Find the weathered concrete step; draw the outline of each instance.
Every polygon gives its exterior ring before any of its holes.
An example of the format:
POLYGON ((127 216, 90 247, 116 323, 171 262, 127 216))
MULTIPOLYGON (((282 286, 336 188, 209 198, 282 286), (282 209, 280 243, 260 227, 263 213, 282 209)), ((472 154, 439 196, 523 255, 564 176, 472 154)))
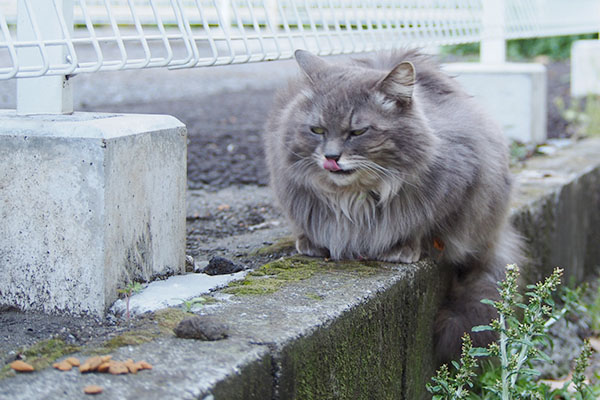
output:
MULTIPOLYGON (((101 398, 114 399, 142 398, 154 399, 419 399, 426 396, 425 387, 433 368, 432 325, 447 280, 437 266, 427 261, 405 266, 353 263, 338 264, 293 257, 297 265, 293 270, 279 269, 276 274, 282 282, 252 283, 231 289, 239 294, 227 294, 224 290, 214 296, 221 301, 203 308, 202 313, 229 326, 229 339, 207 342, 165 336, 141 345, 120 348, 113 353, 115 359, 144 359, 153 364, 155 369, 134 375, 116 376, 47 370, 0 381, 0 399, 84 398, 82 388, 88 384, 97 384, 106 388, 101 398), (275 292, 259 295, 242 295, 238 293, 260 288, 275 292)), ((528 162, 527 168, 516 172, 519 186, 512 216, 529 242, 532 268, 527 271, 535 279, 557 266, 565 268, 567 277, 582 278, 600 263, 600 139, 587 139, 547 157, 536 158, 528 162)))
POLYGON ((77 371, 61 372, 50 370, 3 380, 0 384, 0 398, 84 398, 82 388, 90 383, 105 387, 105 398, 202 399, 212 393, 217 399, 325 398, 339 398, 336 394, 354 393, 350 398, 419 398, 431 369, 431 332, 434 313, 440 300, 441 284, 436 266, 426 261, 401 267, 356 263, 337 264, 297 258, 291 282, 274 293, 262 295, 235 295, 230 300, 205 307, 205 313, 228 325, 230 338, 220 341, 206 342, 168 337, 138 346, 122 348, 112 354, 115 359, 147 360, 155 369, 132 375, 116 377, 102 374, 82 375, 77 371))

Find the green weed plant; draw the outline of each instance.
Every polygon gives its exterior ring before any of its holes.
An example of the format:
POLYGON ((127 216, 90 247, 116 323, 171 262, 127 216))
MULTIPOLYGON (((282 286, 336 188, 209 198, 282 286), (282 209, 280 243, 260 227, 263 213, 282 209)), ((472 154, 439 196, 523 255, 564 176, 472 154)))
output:
POLYGON ((543 281, 527 286, 527 291, 523 297, 518 289, 519 271, 517 265, 508 265, 506 272, 506 277, 499 285, 500 300, 496 301, 482 300, 497 310, 499 316, 488 325, 474 327, 473 332, 494 331, 499 339, 485 348, 473 347, 469 335, 464 335, 463 340, 462 356, 459 361, 452 362, 452 373, 448 365, 443 365, 427 386, 433 400, 455 400, 464 399, 507 400, 520 399, 543 400, 586 400, 597 399, 600 394, 599 388, 588 385, 584 373, 589 363, 591 348, 589 342, 585 343, 580 355, 575 361, 575 367, 571 380, 565 383, 562 388, 552 389, 546 384, 539 382, 539 371, 533 368, 533 361, 545 363, 552 362, 544 350, 551 347, 548 331, 549 327, 571 310, 577 307, 579 292, 574 290, 565 290, 563 297, 563 305, 558 310, 552 297, 561 283, 562 269, 555 269, 553 273, 543 281))

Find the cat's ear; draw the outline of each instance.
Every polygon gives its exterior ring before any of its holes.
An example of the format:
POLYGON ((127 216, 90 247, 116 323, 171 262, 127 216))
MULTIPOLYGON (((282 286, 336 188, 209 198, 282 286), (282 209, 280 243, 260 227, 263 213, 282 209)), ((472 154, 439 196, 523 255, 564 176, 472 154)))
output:
POLYGON ((416 77, 414 65, 408 61, 403 61, 395 67, 392 70, 378 85, 381 92, 389 98, 398 101, 405 101, 412 98, 416 77))
POLYGON ((299 66, 311 82, 315 82, 317 77, 320 72, 327 68, 329 64, 321 58, 307 51, 303 50, 296 50, 294 54, 297 62, 299 66))

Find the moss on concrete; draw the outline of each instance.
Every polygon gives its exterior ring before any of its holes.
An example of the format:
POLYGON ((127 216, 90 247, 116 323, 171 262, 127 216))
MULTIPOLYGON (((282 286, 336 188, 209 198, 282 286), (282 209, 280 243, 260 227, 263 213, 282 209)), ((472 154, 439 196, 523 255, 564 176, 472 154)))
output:
POLYGON ((124 333, 120 335, 114 337, 103 344, 102 348, 98 349, 98 353, 109 353, 113 351, 118 348, 126 346, 134 346, 149 342, 159 337, 161 332, 157 330, 151 331, 153 330, 144 329, 124 333))
POLYGON ((135 346, 152 341, 158 338, 173 335, 173 330, 182 319, 193 314, 177 308, 166 308, 155 312, 149 316, 145 318, 134 328, 110 339, 103 343, 100 347, 89 350, 88 352, 94 354, 106 354, 111 352, 118 348, 126 346, 135 346))
POLYGON ((266 354, 258 360, 243 366, 237 373, 233 373, 225 379, 217 383, 211 391, 212 396, 200 397, 198 398, 207 398, 222 399, 231 399, 262 400, 276 398, 274 395, 273 374, 273 367, 271 355, 266 354))
POLYGON ((324 299, 324 296, 321 295, 316 293, 307 293, 305 296, 310 299, 317 301, 320 301, 324 299))
POLYGON ((266 264, 252 272, 248 273, 243 280, 231 282, 223 291, 227 293, 239 295, 258 295, 269 294, 275 292, 288 283, 307 279, 318 273, 327 273, 331 272, 340 273, 346 273, 354 275, 363 276, 370 275, 376 273, 384 264, 373 261, 331 261, 320 258, 315 258, 297 255, 291 257, 281 258, 266 264))
POLYGON ((289 254, 295 250, 295 240, 292 236, 287 236, 276 240, 273 244, 257 249, 250 253, 251 256, 264 256, 278 254, 289 254))
MULTIPOLYGON (((80 348, 66 343, 60 338, 55 338, 51 339, 45 340, 36 343, 28 348, 23 349, 19 352, 23 357, 26 362, 33 366, 36 371, 44 369, 50 366, 57 359, 69 354, 77 352, 80 348)), ((14 371, 7 365, 0 370, 0 379, 10 376, 14 376, 14 371)))
POLYGON ((427 397, 425 384, 433 372, 432 348, 433 344, 433 327, 435 316, 443 295, 445 282, 438 268, 430 264, 422 263, 421 272, 412 279, 399 280, 394 286, 317 330, 309 336, 297 340, 284 348, 278 361, 280 367, 279 394, 281 398, 289 398, 322 400, 335 399, 369 400, 373 399, 416 400, 427 397))
POLYGON ((15 376, 15 372, 11 369, 9 365, 7 364, 0 368, 0 381, 5 378, 15 376))
POLYGON ((153 315, 153 320, 157 322, 159 328, 163 334, 172 334, 172 330, 178 325, 181 320, 195 314, 176 308, 167 308, 160 310, 156 311, 153 315))

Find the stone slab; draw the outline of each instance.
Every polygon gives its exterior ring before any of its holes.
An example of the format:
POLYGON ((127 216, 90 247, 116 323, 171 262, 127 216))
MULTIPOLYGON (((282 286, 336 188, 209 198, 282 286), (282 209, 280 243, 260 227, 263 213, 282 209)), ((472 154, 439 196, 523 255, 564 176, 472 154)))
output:
POLYGON ((0 304, 14 306, 24 310, 36 310, 52 313, 60 312, 102 314, 117 297, 117 290, 133 280, 147 280, 183 272, 185 248, 186 131, 184 125, 171 116, 76 113, 71 116, 16 116, 14 111, 1 111, 0 120, 0 217, 3 222, 0 226, 0 304))
POLYGON ((575 97, 582 97, 593 94, 600 95, 600 40, 578 40, 572 44, 571 51, 571 95, 575 97))
POLYGON ((511 139, 525 143, 540 143, 545 141, 547 136, 546 87, 546 71, 544 66, 540 64, 510 63, 489 65, 477 63, 453 63, 444 65, 443 69, 457 80, 467 92, 480 100, 484 107, 501 126, 506 136, 511 139))
POLYGON ((444 281, 439 279, 440 272, 434 264, 424 261, 414 265, 380 266, 368 274, 353 270, 323 271, 310 278, 284 287, 272 294, 255 296, 234 296, 204 307, 201 314, 208 315, 229 327, 229 338, 221 341, 206 342, 187 339, 165 338, 138 346, 123 347, 112 354, 114 359, 146 360, 154 366, 153 370, 117 377, 104 374, 81 374, 77 371, 61 372, 51 369, 0 381, 0 398, 33 399, 66 397, 71 399, 86 398, 82 391, 84 386, 92 383, 104 387, 106 398, 130 399, 143 397, 149 399, 254 399, 261 400, 274 398, 369 399, 373 391, 394 399, 419 399, 425 395, 425 383, 432 372, 432 330, 435 311, 442 297, 444 281), (378 382, 378 386, 374 388, 367 382, 378 382))

